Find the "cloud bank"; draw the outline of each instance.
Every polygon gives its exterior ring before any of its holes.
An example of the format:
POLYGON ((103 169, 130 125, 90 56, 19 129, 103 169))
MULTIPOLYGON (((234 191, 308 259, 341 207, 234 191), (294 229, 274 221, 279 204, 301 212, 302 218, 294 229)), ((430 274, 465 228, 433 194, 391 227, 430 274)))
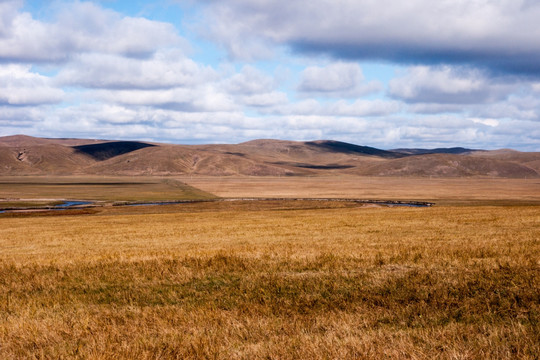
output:
POLYGON ((115 54, 133 57, 145 57, 155 52, 159 47, 174 45, 178 46, 182 44, 182 39, 171 24, 124 16, 89 2, 64 3, 52 22, 45 22, 34 19, 30 13, 19 11, 22 1, 11 1, 7 0, 0 4, 0 61, 31 63, 42 62, 62 62, 67 61, 73 56, 83 53, 96 53, 115 54))
POLYGON ((43 15, 26 10, 23 1, 0 0, 0 136, 21 133, 39 136, 132 139, 186 143, 217 142, 234 143, 259 138, 276 138, 296 140, 332 139, 385 148, 463 146, 482 148, 512 147, 527 150, 540 150, 540 51, 537 1, 480 0, 431 2, 425 1, 322 0, 282 2, 275 0, 191 0, 198 10, 189 12, 177 7, 177 21, 131 16, 106 8, 108 2, 74 1, 42 2, 43 15), (214 41, 198 48, 198 36, 214 41))
POLYGON ((466 64, 483 67, 498 72, 540 75, 540 28, 537 24, 540 17, 540 2, 532 0, 463 0, 441 1, 419 0, 400 1, 390 0, 314 0, 307 2, 270 0, 262 1, 240 0, 213 0, 207 12, 210 19, 211 36, 222 44, 232 56, 243 58, 257 58, 257 52, 250 53, 239 44, 261 41, 274 44, 283 44, 300 53, 313 54, 321 53, 331 55, 339 59, 380 60, 411 64, 466 64))

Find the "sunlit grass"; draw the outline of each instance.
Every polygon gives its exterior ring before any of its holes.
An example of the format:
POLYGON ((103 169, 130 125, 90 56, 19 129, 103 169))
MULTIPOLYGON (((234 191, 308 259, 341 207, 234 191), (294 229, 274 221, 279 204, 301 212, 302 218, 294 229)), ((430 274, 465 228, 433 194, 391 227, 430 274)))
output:
POLYGON ((29 204, 33 206, 43 203, 43 199, 80 199, 112 202, 117 201, 160 201, 183 200, 195 200, 215 198, 212 194, 193 187, 172 178, 148 177, 114 177, 92 176, 68 176, 64 177, 58 176, 24 176, 12 177, 0 177, 0 207, 18 206, 23 207, 29 204))
POLYGON ((536 358, 540 350, 540 243, 540 212, 536 206, 491 207, 378 208, 307 208, 295 210, 290 202, 266 204, 195 204, 137 209, 103 209, 95 215, 13 218, 0 218, 0 358, 190 358, 275 359, 434 358, 536 358))

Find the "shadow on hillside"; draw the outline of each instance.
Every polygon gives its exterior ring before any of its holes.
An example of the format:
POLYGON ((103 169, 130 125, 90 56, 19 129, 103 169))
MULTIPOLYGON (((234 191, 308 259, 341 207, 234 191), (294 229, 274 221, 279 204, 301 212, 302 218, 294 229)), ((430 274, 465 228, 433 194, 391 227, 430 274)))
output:
POLYGON ((398 153, 365 146, 361 146, 342 142, 338 141, 325 140, 323 141, 316 141, 306 142, 305 144, 311 147, 321 149, 325 151, 340 153, 350 154, 369 155, 381 157, 386 158, 400 158, 406 156, 406 155, 398 153))
POLYGON ((118 141, 112 142, 85 145, 73 146, 73 148, 78 152, 90 156, 96 160, 101 161, 105 160, 121 155, 135 151, 144 148, 157 146, 151 144, 138 142, 128 141, 118 141))
POLYGON ((326 165, 319 165, 303 163, 287 162, 274 162, 271 164, 279 165, 294 166, 294 167, 311 169, 328 170, 347 169, 352 168, 355 166, 349 165, 332 164, 326 165))

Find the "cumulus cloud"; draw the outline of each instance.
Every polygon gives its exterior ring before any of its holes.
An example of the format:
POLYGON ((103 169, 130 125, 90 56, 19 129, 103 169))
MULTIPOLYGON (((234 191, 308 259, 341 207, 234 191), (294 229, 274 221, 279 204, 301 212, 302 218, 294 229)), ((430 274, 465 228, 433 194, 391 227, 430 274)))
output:
POLYGON ((419 118, 395 118, 387 120, 382 126, 383 132, 379 138, 381 142, 400 147, 418 147, 418 143, 427 148, 456 146, 456 139, 459 139, 458 145, 473 148, 485 147, 488 143, 489 135, 493 130, 493 128, 472 120, 457 116, 451 115, 437 115, 435 116, 427 116, 419 118), (384 137, 384 131, 388 132, 388 136, 384 137))
POLYGON ((277 91, 272 92, 245 96, 240 99, 242 103, 248 106, 257 107, 269 107, 287 103, 288 101, 287 95, 285 93, 277 91))
POLYGON ((63 4, 62 10, 53 22, 46 22, 34 19, 31 14, 12 10, 16 8, 10 1, 0 9, 7 7, 7 17, 1 11, 0 24, 0 57, 0 61, 37 62, 52 62, 65 61, 76 54, 87 52, 95 52, 137 57, 148 56, 161 47, 174 45, 179 46, 184 42, 171 24, 144 19, 124 16, 111 10, 104 9, 92 3, 86 2, 76 2, 63 4))
POLYGON ((464 112, 465 108, 463 104, 452 104, 430 103, 411 103, 406 108, 408 112, 422 114, 452 113, 459 113, 464 112))
POLYGON ((229 78, 223 81, 223 88, 228 92, 235 94, 249 95, 265 93, 272 91, 275 86, 275 82, 273 78, 252 66, 243 66, 240 72, 233 75, 229 78))
POLYGON ((407 69, 404 76, 392 79, 389 84, 389 92, 391 96, 413 103, 465 104, 484 103, 500 100, 507 96, 512 89, 511 84, 499 83, 494 79, 489 78, 481 71, 474 69, 445 66, 432 67, 426 66, 415 66, 407 69))
POLYGON ((77 57, 63 68, 57 77, 58 82, 67 85, 72 85, 90 88, 121 89, 159 89, 177 87, 189 87, 212 80, 217 76, 214 70, 208 67, 198 64, 192 60, 187 58, 177 51, 159 51, 148 59, 142 59, 126 58, 118 55, 98 54, 84 54, 77 57))
POLYGON ((262 108, 283 104, 288 102, 287 94, 281 91, 277 91, 278 82, 275 78, 251 65, 243 66, 239 72, 235 73, 221 81, 220 86, 223 92, 229 94, 239 104, 251 107, 262 108))
POLYGON ((13 20, 17 14, 17 10, 22 6, 22 0, 0 0, 0 39, 9 36, 11 31, 13 20))
POLYGON ((306 68, 301 75, 301 80, 297 90, 307 93, 319 93, 328 96, 353 97, 359 96, 378 91, 382 89, 382 85, 378 82, 363 83, 364 77, 361 67, 357 64, 340 62, 330 64, 325 67, 311 66, 306 68))
POLYGON ((350 90, 355 88, 363 79, 363 75, 359 65, 350 63, 337 63, 324 67, 320 67, 312 66, 307 68, 303 71, 302 78, 299 88, 301 91, 316 92, 350 91, 350 90))
POLYGON ((342 59, 382 59, 400 63, 464 63, 487 67, 498 71, 540 74, 540 29, 537 25, 540 14, 540 2, 527 0, 469 0, 447 1, 413 0, 406 1, 386 0, 313 0, 308 2, 269 0, 263 1, 241 0, 222 0, 216 1, 200 0, 211 4, 208 11, 210 28, 214 39, 221 42, 233 56, 256 58, 257 54, 238 50, 244 42, 254 43, 256 39, 266 43, 284 44, 299 52, 329 54, 342 59))
POLYGON ((10 64, 12 65, 0 65, 0 105, 13 105, 18 106, 35 105, 57 103, 61 102, 64 96, 64 91, 51 85, 50 79, 37 73, 31 72, 30 66, 10 64))
POLYGON ((124 106, 149 106, 157 109, 161 108, 183 112, 212 112, 235 111, 240 108, 229 95, 220 91, 215 85, 207 84, 208 85, 190 88, 178 88, 158 90, 101 90, 91 93, 93 97, 100 101, 107 103, 120 104, 124 106))
POLYGON ((484 118, 505 119, 509 119, 529 121, 540 121, 540 100, 532 94, 522 94, 521 96, 515 95, 511 95, 508 100, 487 106, 478 106, 474 107, 470 110, 470 114, 474 116, 484 118))
POLYGON ((264 128, 262 119, 252 118, 246 118, 242 113, 234 112, 213 113, 209 112, 182 112, 165 109, 158 109, 146 106, 134 106, 112 105, 96 103, 86 103, 58 109, 54 112, 48 112, 41 119, 39 125, 40 131, 39 136, 57 136, 60 131, 64 136, 144 140, 155 140, 177 142, 214 142, 223 141, 223 136, 230 134, 230 141, 243 140, 242 133, 251 129, 264 128), (77 119, 76 123, 71 119, 77 119))
MULTIPOLYGON (((30 128, 36 125, 41 120, 42 120, 45 113, 43 107, 34 107, 30 106, 18 107, 0 105, 0 126, 2 126, 2 132, 9 134, 5 129, 16 129, 20 127, 26 128, 30 128)), ((22 132, 19 130, 10 133, 17 134, 22 132)))
POLYGON ((500 125, 492 130, 490 142, 497 144, 496 147, 502 148, 500 147, 519 149, 523 149, 526 151, 538 151, 539 147, 538 144, 538 140, 540 137, 540 128, 537 122, 518 120, 514 120, 502 123, 500 125))
POLYGON ((526 11, 518 7, 525 2, 505 0, 441 1, 413 0, 403 3, 386 0, 324 0, 279 2, 275 0, 204 0, 204 7, 214 21, 205 20, 212 37, 222 42, 234 56, 253 59, 271 55, 276 48, 282 57, 274 73, 268 70, 274 63, 244 65, 238 62, 205 65, 187 57, 184 42, 173 25, 137 17, 128 17, 90 2, 64 1, 46 5, 47 21, 22 11, 22 1, 0 0, 0 130, 4 133, 25 133, 38 136, 112 138, 180 142, 238 142, 260 137, 305 140, 327 138, 386 148, 402 146, 462 146, 479 147, 510 146, 524 139, 522 149, 538 148, 540 111, 538 79, 491 72, 476 66, 480 65, 502 72, 524 72, 538 65, 538 32, 531 19, 539 14, 534 1, 526 11), (363 65, 356 60, 373 58, 414 64, 389 81, 391 66, 363 65), (307 55, 313 52, 335 55, 337 61, 327 57, 308 59, 280 50, 280 44, 307 55), (389 82, 387 94, 381 94, 383 83, 366 81, 363 71, 389 82), (359 97, 376 92, 376 96, 365 100, 359 97), (298 71, 305 62, 310 65, 298 71))
POLYGON ((497 127, 500 123, 499 121, 495 119, 485 118, 471 118, 470 120, 475 123, 477 123, 492 127, 497 127))
POLYGON ((363 117, 372 116, 381 116, 388 115, 399 112, 401 108, 401 104, 395 101, 375 100, 357 100, 351 103, 342 100, 328 106, 328 114, 343 116, 359 116, 363 117))
POLYGON ((398 113, 401 109, 401 103, 396 101, 376 100, 357 100, 353 102, 342 100, 331 102, 322 103, 314 99, 307 99, 298 102, 282 104, 267 109, 262 113, 289 116, 324 116, 333 119, 341 117, 354 117, 356 118, 378 116, 383 116, 398 113))

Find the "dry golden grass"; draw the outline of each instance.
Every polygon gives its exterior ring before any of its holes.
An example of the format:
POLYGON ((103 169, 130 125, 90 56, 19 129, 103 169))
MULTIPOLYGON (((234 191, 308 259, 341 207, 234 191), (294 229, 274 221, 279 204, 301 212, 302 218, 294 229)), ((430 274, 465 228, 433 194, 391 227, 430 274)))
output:
POLYGON ((538 206, 483 206, 419 208, 359 208, 319 203, 311 209, 305 201, 295 210, 294 202, 228 203, 136 208, 104 208, 94 215, 12 218, 0 217, 0 359, 42 358, 143 359, 355 359, 359 358, 462 359, 537 359, 540 352, 540 212, 538 206))
POLYGON ((14 206, 43 205, 43 199, 79 199, 105 201, 156 201, 215 198, 215 196, 181 182, 172 178, 154 177, 66 176, 1 176, 0 181, 0 207, 14 206), (32 203, 24 199, 32 199, 32 203))
POLYGON ((322 176, 320 177, 208 177, 179 178, 183 181, 195 187, 222 197, 256 196, 261 197, 327 197, 402 200, 432 201, 441 204, 463 205, 468 204, 540 203, 540 179, 456 178, 427 178, 396 177, 322 176))

